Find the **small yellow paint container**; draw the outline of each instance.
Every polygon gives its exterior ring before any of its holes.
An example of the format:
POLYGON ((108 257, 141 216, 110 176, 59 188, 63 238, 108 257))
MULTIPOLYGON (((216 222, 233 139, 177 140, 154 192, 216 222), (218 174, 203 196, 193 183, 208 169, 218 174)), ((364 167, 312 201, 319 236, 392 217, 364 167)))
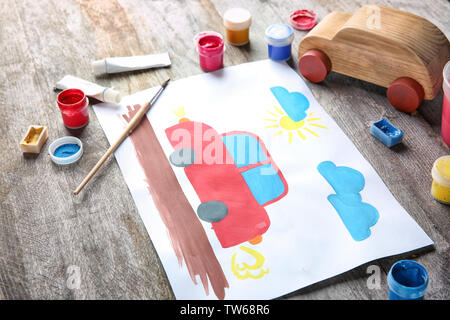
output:
POLYGON ((48 137, 48 131, 46 126, 30 125, 27 132, 23 139, 20 142, 20 147, 23 153, 40 153, 41 150, 48 137))
POLYGON ((237 46, 241 46, 247 44, 249 41, 249 31, 251 23, 251 15, 249 11, 245 9, 241 8, 233 8, 226 11, 223 18, 223 22, 226 30, 226 40, 231 44, 237 46))
POLYGON ((432 176, 433 180, 431 189, 431 193, 435 199, 442 203, 446 204, 450 204, 450 156, 444 156, 437 159, 434 163, 432 170, 432 176))

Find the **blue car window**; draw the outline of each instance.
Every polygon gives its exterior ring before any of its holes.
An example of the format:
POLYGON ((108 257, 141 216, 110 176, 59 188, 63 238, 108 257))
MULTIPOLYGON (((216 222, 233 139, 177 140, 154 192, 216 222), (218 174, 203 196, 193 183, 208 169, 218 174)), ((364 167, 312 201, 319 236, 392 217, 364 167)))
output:
POLYGON ((264 161, 269 160, 257 139, 254 136, 245 134, 235 134, 233 135, 227 135, 222 137, 223 142, 231 155, 235 163, 238 168, 264 161))
POLYGON ((244 179, 258 203, 262 205, 282 195, 285 190, 285 186, 283 182, 278 174, 271 164, 266 164, 264 165, 258 166, 241 173, 244 179))

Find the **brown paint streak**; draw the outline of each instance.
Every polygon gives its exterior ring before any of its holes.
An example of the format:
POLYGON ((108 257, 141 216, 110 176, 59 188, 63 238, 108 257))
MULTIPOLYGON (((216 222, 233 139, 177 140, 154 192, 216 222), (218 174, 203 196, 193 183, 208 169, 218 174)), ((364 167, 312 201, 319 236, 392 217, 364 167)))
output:
POLYGON ((82 10, 83 14, 89 21, 94 31, 98 50, 98 58, 103 58, 109 56, 130 56, 143 54, 140 48, 139 38, 133 25, 123 7, 119 4, 117 0, 78 0, 78 4, 82 10))
MULTIPOLYGON (((225 299, 225 290, 229 285, 201 224, 187 199, 157 138, 149 120, 145 118, 131 134, 130 138, 135 148, 137 157, 145 173, 149 191, 164 223, 167 227, 172 245, 181 267, 184 259, 192 281, 197 284, 195 276, 199 275, 207 295, 209 294, 208 283, 208 277, 216 296, 220 299, 225 299)), ((140 105, 135 105, 134 108, 128 107, 128 114, 122 117, 128 122, 139 109, 140 105)))

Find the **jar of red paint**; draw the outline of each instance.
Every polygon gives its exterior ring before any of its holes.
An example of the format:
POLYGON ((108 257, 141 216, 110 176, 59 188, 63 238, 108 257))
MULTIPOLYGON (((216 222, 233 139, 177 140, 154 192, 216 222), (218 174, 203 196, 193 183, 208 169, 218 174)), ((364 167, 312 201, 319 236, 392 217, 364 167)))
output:
POLYGON ((57 99, 57 104, 60 110, 62 115, 63 121, 66 127, 70 129, 77 129, 83 127, 88 123, 89 119, 88 107, 89 101, 83 91, 78 89, 67 89, 58 94, 57 99))
POLYGON ((224 43, 222 35, 216 32, 210 31, 205 31, 197 34, 194 38, 194 42, 196 46, 199 55, 199 59, 200 67, 205 71, 212 71, 217 70, 223 67, 223 61, 224 43))
POLYGON ((442 119, 441 126, 441 134, 444 141, 449 148, 450 146, 450 60, 445 66, 443 72, 443 90, 444 94, 443 99, 442 119))

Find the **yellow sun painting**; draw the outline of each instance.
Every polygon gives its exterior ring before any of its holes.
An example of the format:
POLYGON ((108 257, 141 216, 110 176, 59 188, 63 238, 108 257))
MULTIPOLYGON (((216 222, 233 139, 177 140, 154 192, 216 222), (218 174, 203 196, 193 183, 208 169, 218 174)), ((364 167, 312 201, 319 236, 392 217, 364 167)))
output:
POLYGON ((315 123, 322 118, 314 117, 313 112, 309 113, 304 119, 296 122, 291 119, 283 110, 276 106, 274 106, 274 111, 267 110, 267 113, 271 115, 263 120, 268 122, 267 128, 274 128, 276 131, 275 136, 282 135, 285 131, 287 134, 289 143, 292 143, 294 136, 299 136, 301 140, 306 140, 308 136, 312 135, 316 137, 319 137, 315 130, 318 128, 321 129, 329 129, 322 125, 315 123))

